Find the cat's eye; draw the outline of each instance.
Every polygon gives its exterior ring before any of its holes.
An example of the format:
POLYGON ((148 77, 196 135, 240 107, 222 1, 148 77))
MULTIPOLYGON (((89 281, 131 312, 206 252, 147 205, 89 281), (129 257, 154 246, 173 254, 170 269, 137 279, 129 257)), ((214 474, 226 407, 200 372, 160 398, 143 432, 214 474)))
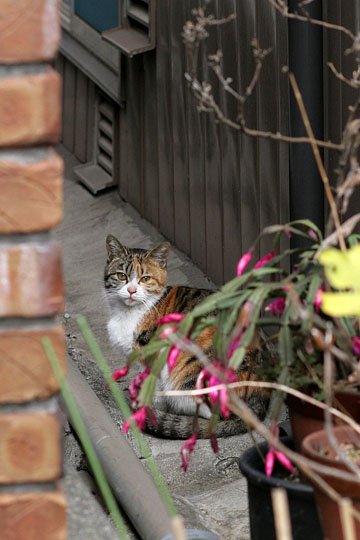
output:
POLYGON ((120 281, 127 281, 127 277, 125 273, 119 272, 118 271, 117 276, 120 281))
POLYGON ((146 275, 145 275, 141 277, 140 281, 143 282, 148 282, 151 278, 150 276, 146 275))

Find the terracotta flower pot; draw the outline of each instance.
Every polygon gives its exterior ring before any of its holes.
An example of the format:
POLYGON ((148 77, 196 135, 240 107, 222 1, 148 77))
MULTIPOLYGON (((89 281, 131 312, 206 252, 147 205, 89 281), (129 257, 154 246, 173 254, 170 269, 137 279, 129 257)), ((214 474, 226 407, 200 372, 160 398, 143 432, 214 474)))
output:
MULTIPOLYGON (((323 429, 324 425, 324 412, 323 410, 292 395, 288 395, 286 400, 288 407, 292 431, 293 440, 296 451, 300 452, 302 440, 309 434, 323 429)), ((339 405, 338 409, 349 414, 355 421, 360 422, 360 394, 355 392, 347 392, 337 392, 335 398, 339 405)), ((342 424, 341 420, 337 420, 334 416, 334 424, 342 424)))
MULTIPOLYGON (((329 441, 325 430, 320 430, 309 435, 303 440, 301 449, 303 454, 307 457, 319 463, 336 469, 346 471, 351 478, 339 477, 339 478, 330 474, 320 474, 336 491, 339 495, 351 498, 355 508, 360 512, 360 478, 356 477, 342 461, 336 458, 336 454, 329 441)), ((315 485, 314 487, 315 495, 324 534, 325 540, 344 540, 341 524, 340 515, 338 504, 334 501, 322 490, 315 485)), ((351 428, 344 426, 339 426, 334 428, 334 433, 339 444, 349 442, 354 443, 357 439, 360 443, 360 439, 351 428)), ((354 520, 356 531, 356 538, 360 538, 360 522, 354 520)))

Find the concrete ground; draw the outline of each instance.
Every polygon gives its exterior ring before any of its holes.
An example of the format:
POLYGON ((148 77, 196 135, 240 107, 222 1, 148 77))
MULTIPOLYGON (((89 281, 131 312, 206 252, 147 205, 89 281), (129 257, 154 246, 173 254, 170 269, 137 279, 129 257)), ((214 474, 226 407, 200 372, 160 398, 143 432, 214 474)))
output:
MULTIPOLYGON (((108 342, 106 330, 107 310, 103 295, 102 277, 105 260, 105 239, 108 232, 118 236, 125 245, 148 248, 163 239, 155 229, 140 217, 132 207, 120 199, 116 189, 95 197, 74 180, 73 168, 77 160, 62 146, 58 151, 64 156, 66 165, 65 184, 65 218, 62 225, 56 232, 56 237, 62 243, 66 292, 66 311, 64 319, 68 338, 69 352, 88 382, 106 406, 115 422, 121 426, 122 419, 79 332, 75 318, 77 314, 85 315, 110 363, 114 369, 120 366, 120 359, 113 353, 108 342)), ((224 540, 249 540, 246 482, 239 470, 237 462, 239 456, 251 443, 249 436, 243 435, 220 440, 220 453, 214 456, 208 441, 199 441, 186 474, 180 468, 180 441, 159 439, 149 436, 147 438, 157 463, 188 526, 207 529, 217 534, 224 540)), ((83 456, 71 432, 68 428, 65 434, 65 460, 66 466, 65 487, 69 500, 70 540, 99 538, 109 540, 117 537, 108 518, 93 493, 87 474, 77 471, 86 468, 83 456)), ((182 254, 174 248, 169 261, 170 284, 187 284, 202 287, 211 287, 209 280, 182 254)))

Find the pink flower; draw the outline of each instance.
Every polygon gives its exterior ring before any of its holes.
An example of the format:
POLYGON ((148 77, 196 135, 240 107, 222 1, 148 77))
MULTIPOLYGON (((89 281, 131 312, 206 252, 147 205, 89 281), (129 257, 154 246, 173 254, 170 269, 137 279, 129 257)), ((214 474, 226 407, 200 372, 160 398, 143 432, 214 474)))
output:
POLYGON ((198 389, 203 389, 206 381, 208 380, 210 375, 207 370, 206 368, 203 368, 199 374, 197 379, 195 388, 198 389))
POLYGON ((197 434, 195 431, 185 442, 182 446, 180 451, 181 455, 182 464, 181 466, 185 472, 187 471, 190 461, 190 454, 194 451, 197 440, 197 434))
POLYGON ((290 460, 281 452, 274 449, 270 449, 267 453, 265 459, 265 473, 267 477, 271 476, 273 471, 276 460, 285 468, 292 474, 296 471, 290 460))
POLYGON ((160 339, 165 339, 168 337, 176 331, 176 327, 174 326, 166 326, 163 331, 159 334, 160 339))
POLYGON ((174 368, 178 358, 181 351, 176 345, 173 345, 170 349, 167 359, 167 364, 169 372, 170 373, 174 368))
POLYGON ((275 251, 272 251, 270 252, 256 262, 254 266, 254 269, 258 269, 261 268, 266 264, 272 259, 276 256, 276 255, 275 251))
MULTIPOLYGON (((207 386, 210 388, 217 386, 222 384, 222 381, 217 377, 213 375, 210 375, 207 386)), ((213 405, 217 405, 216 404, 220 395, 220 390, 212 390, 209 394, 210 401, 211 401, 213 405)))
POLYGON ((287 237, 290 238, 292 237, 292 232, 290 230, 286 229, 284 229, 284 232, 287 237))
POLYGON ((160 325, 176 322, 180 322, 185 316, 184 314, 180 313, 170 313, 172 314, 168 314, 163 317, 157 322, 157 326, 162 326, 160 325))
POLYGON ((231 383, 237 382, 238 380, 237 376, 234 370, 230 368, 227 368, 225 371, 225 378, 226 382, 231 383))
POLYGON ((139 430, 144 430, 146 425, 146 419, 147 415, 146 406, 143 406, 131 415, 129 419, 125 421, 123 425, 122 430, 124 433, 127 433, 131 427, 135 425, 139 430))
POLYGON ((125 366, 117 370, 112 373, 112 378, 115 382, 116 381, 122 378, 128 374, 129 372, 129 367, 127 366, 125 366))
MULTIPOLYGON (((275 465, 275 460, 278 460, 279 463, 291 473, 295 473, 295 468, 287 457, 281 452, 277 450, 273 447, 269 445, 269 449, 265 457, 265 473, 267 477, 271 476, 275 465)), ((278 438, 279 434, 279 427, 277 422, 272 422, 269 428, 270 432, 276 437, 278 438)))
POLYGON ((129 394, 132 401, 136 401, 142 385, 146 378, 147 378, 151 371, 150 367, 147 367, 145 370, 133 378, 129 386, 129 394))
POLYGON ((311 239, 312 238, 314 241, 318 241, 318 236, 315 230, 314 230, 310 228, 309 228, 307 232, 307 233, 311 239))
POLYGON ((218 453, 219 452, 219 448, 217 438, 215 434, 216 433, 211 433, 210 437, 210 441, 212 449, 214 453, 218 453))
POLYGON ((248 251, 241 257, 237 265, 237 276, 241 276, 245 269, 248 265, 252 258, 253 254, 253 252, 252 251, 248 251))
POLYGON ((280 316, 283 314, 285 307, 285 298, 281 297, 280 297, 270 303, 265 309, 266 311, 270 311, 270 313, 274 316, 280 316))
POLYGON ((286 455, 279 451, 275 451, 275 456, 279 463, 291 473, 293 474, 295 471, 295 469, 291 462, 287 457, 286 455))
POLYGON ((227 352, 227 358, 230 359, 233 354, 238 347, 240 343, 243 332, 243 330, 240 331, 240 332, 233 340, 230 344, 229 348, 227 352))
POLYGON ((224 387, 218 391, 219 393, 220 409, 221 413, 224 418, 228 418, 230 416, 228 391, 226 387, 224 387))
MULTIPOLYGON (((199 375, 196 384, 196 388, 200 389, 206 386, 211 389, 212 387, 222 385, 225 383, 237 382, 237 378, 235 372, 230 368, 226 368, 219 360, 214 360, 212 363, 212 367, 220 373, 217 375, 212 374, 208 368, 204 368, 199 375)), ((213 406, 219 402, 221 414, 226 418, 228 418, 230 414, 229 405, 229 398, 227 389, 224 385, 221 389, 212 390, 209 394, 209 399, 213 406)))
POLYGON ((275 451, 273 450, 269 450, 266 455, 265 460, 265 473, 267 477, 270 477, 272 474, 275 462, 275 451))
POLYGON ((324 288, 322 285, 316 292, 314 300, 314 308, 317 313, 320 311, 322 302, 322 294, 324 290, 324 288))
POLYGON ((352 339, 352 345, 353 351, 356 356, 360 357, 360 337, 356 336, 353 336, 352 339))

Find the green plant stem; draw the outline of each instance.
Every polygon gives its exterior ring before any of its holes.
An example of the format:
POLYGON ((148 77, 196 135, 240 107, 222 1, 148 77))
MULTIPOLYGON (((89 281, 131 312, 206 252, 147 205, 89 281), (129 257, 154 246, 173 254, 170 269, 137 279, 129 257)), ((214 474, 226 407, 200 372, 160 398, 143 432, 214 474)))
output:
MULTIPOLYGON (((122 414, 126 420, 132 415, 131 411, 120 388, 112 378, 111 371, 98 343, 84 316, 79 315, 76 320, 87 344, 97 363, 102 372, 104 378, 122 414)), ((149 470, 157 487, 167 509, 171 516, 177 515, 177 511, 174 502, 166 484, 158 468, 152 455, 151 451, 142 434, 136 427, 131 426, 132 432, 139 449, 147 464, 149 470)))
POLYGON ((62 395, 71 417, 71 420, 82 444, 88 460, 103 498, 112 518, 121 540, 125 540, 129 539, 127 528, 119 510, 117 503, 109 486, 102 468, 87 431, 85 424, 82 419, 61 368, 50 338, 44 337, 41 341, 56 378, 61 389, 62 395))

